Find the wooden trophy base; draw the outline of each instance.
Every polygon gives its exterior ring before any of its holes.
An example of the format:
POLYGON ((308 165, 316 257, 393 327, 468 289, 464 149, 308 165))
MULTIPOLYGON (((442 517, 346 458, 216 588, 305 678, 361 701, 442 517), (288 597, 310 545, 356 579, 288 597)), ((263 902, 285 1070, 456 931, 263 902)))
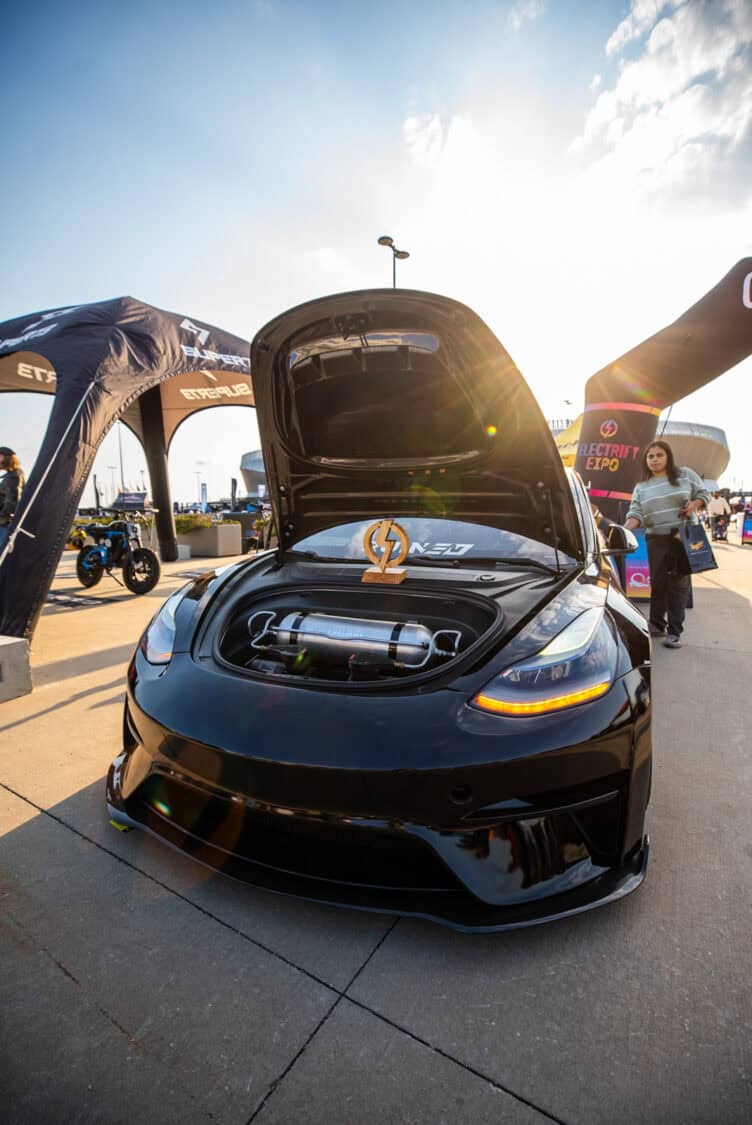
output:
POLYGON ((394 585, 402 583, 407 578, 407 570, 404 568, 395 567, 383 570, 377 566, 373 566, 366 569, 362 575, 362 582, 394 585))

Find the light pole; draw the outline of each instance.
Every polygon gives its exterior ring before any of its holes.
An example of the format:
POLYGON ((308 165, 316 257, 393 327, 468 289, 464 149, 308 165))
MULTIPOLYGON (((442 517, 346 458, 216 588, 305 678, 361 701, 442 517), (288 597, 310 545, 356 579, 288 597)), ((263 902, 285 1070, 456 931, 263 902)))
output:
POLYGON ((109 465, 107 467, 110 472, 111 476, 111 504, 115 505, 114 504, 116 497, 116 489, 115 478, 116 466, 109 465))
POLYGON ((389 236, 383 235, 377 239, 378 244, 383 246, 388 247, 392 250, 393 258, 393 288, 396 288, 396 259, 403 260, 409 258, 410 255, 408 251, 397 249, 394 245, 393 239, 389 236))

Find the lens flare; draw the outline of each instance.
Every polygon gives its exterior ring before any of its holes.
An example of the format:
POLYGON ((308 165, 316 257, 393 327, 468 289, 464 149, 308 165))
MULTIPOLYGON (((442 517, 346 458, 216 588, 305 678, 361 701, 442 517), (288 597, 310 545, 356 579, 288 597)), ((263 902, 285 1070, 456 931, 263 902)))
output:
POLYGON ((488 437, 494 437, 497 433, 497 427, 493 424, 488 424, 485 431, 488 437))
POLYGON ((171 816, 171 809, 165 802, 159 799, 154 799, 152 803, 154 808, 163 815, 167 817, 171 816))
POLYGON ((445 498, 438 491, 427 486, 415 483, 410 486, 410 492, 414 495, 421 497, 422 506, 430 516, 439 517, 444 517, 448 515, 451 509, 445 498))

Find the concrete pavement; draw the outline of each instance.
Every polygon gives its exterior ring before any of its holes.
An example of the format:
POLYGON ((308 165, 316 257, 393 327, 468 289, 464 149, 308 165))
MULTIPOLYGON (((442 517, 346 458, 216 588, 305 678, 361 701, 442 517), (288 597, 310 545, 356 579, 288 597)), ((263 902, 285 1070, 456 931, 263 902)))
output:
POLYGON ((719 570, 697 580, 683 650, 654 649, 654 791, 649 816, 652 858, 644 888, 615 906, 541 928, 472 938, 424 923, 336 910, 258 892, 203 869, 140 833, 119 834, 108 824, 103 801, 104 774, 119 745, 124 673, 137 636, 163 599, 209 559, 170 564, 154 594, 136 599, 107 578, 89 594, 75 583, 72 555, 64 558, 32 647, 34 693, 0 706, 0 1102, 4 1121, 238 1123, 459 1123, 740 1123, 752 1120, 752 1000, 750 943, 752 844, 749 686, 752 681, 752 548, 718 544, 719 570))

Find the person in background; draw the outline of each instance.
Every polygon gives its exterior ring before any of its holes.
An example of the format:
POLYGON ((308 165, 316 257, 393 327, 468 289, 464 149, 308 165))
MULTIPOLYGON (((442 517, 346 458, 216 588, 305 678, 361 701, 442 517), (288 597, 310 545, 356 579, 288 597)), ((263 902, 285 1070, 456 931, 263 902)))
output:
POLYGON ((4 475, 0 480, 0 552, 4 548, 9 534, 9 526, 15 511, 25 483, 25 478, 16 455, 12 449, 6 446, 0 446, 0 470, 4 470, 4 475))
POLYGON ((643 480, 635 487, 624 526, 631 530, 641 526, 645 531, 651 577, 651 592, 649 622, 651 635, 664 637, 664 646, 671 648, 680 648, 686 609, 690 591, 690 569, 679 534, 680 523, 707 505, 711 497, 698 474, 688 467, 676 467, 672 449, 666 442, 658 440, 648 446, 642 460, 643 480))
POLYGON ((731 513, 731 509, 727 500, 723 497, 719 491, 715 491, 712 498, 708 504, 708 511, 711 521, 712 536, 713 540, 726 539, 726 530, 731 513))

